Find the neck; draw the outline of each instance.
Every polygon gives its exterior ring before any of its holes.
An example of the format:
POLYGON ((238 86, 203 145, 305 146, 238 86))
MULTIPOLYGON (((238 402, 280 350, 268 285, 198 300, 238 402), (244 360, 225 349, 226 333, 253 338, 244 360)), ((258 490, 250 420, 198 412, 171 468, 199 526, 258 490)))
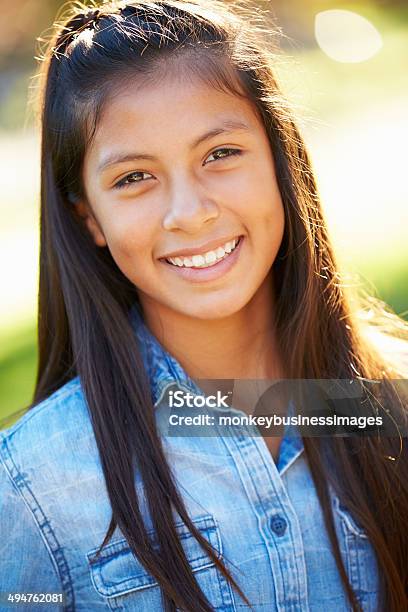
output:
POLYGON ((274 379, 284 377, 277 346, 274 322, 274 298, 270 276, 268 277, 252 299, 243 309, 225 318, 209 320, 187 317, 181 313, 144 303, 143 308, 146 325, 168 352, 174 356, 191 378, 226 379, 274 379))

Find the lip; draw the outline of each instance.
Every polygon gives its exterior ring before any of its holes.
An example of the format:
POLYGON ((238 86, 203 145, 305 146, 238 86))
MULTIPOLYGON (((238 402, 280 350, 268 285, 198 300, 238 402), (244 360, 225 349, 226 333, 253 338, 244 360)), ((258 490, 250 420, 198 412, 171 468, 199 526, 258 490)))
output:
POLYGON ((163 260, 162 263, 174 273, 191 282, 198 283, 202 283, 215 280, 221 277, 231 270, 238 261, 245 238, 243 235, 240 235, 238 244, 232 253, 215 264, 206 268, 188 267, 181 267, 173 265, 163 260))
POLYGON ((215 250, 219 247, 224 245, 228 242, 230 242, 235 238, 239 237, 239 234, 235 234, 229 237, 221 237, 208 242, 199 247, 181 249, 164 255, 159 258, 161 260, 167 259, 171 257, 188 257, 201 254, 202 255, 208 251, 215 250))

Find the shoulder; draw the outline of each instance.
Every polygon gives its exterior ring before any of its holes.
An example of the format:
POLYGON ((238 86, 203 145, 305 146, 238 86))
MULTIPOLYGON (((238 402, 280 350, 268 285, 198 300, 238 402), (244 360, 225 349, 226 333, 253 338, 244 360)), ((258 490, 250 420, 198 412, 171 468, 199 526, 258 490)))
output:
POLYGON ((17 507, 24 507, 34 520, 33 524, 47 542, 55 541, 55 530, 71 523, 82 512, 81 507, 86 496, 90 499, 100 499, 100 506, 104 513, 103 519, 107 512, 103 495, 104 480, 98 450, 86 401, 78 379, 74 379, 30 410, 9 428, 0 432, 0 500, 8 500, 3 507, 3 524, 7 517, 11 521, 17 507), (54 531, 51 533, 51 523, 54 531))
POLYGON ((0 432, 0 540, 7 543, 6 551, 0 560, 0 581, 6 590, 20 590, 36 592, 61 591, 61 577, 65 575, 64 556, 56 534, 60 524, 67 524, 66 517, 60 514, 72 499, 64 493, 67 489, 73 498, 74 486, 78 477, 78 468, 86 455, 95 456, 86 405, 79 380, 74 379, 34 407, 10 427, 0 432), (27 559, 35 559, 35 563, 26 563, 27 559))
POLYGON ((10 478, 18 483, 19 475, 30 472, 34 479, 46 478, 45 465, 49 476, 57 478, 60 474, 63 467, 76 451, 80 455, 81 447, 85 446, 87 453, 93 446, 93 440, 92 429, 87 406, 79 379, 75 378, 67 383, 46 399, 27 411, 16 423, 0 432, 0 466, 3 465, 10 478))
POLYGON ((47 398, 25 412, 14 424, 0 432, 1 438, 17 438, 20 436, 28 436, 35 433, 49 433, 50 428, 61 427, 66 423, 66 418, 72 416, 73 412, 83 409, 84 405, 84 399, 81 385, 78 376, 61 387, 47 398))

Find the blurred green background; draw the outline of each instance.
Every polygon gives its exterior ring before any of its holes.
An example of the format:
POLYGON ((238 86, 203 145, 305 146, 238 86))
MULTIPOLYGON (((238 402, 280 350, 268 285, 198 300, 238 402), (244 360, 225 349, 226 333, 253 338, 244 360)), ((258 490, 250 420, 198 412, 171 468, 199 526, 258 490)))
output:
MULTIPOLYGON (((389 304, 398 313, 406 317, 408 306, 408 218, 407 143, 408 139, 408 6, 406 2, 383 0, 348 2, 329 0, 264 0, 252 5, 268 12, 271 23, 282 30, 277 67, 281 82, 297 113, 313 162, 329 225, 343 270, 350 273, 351 283, 360 283, 389 304)), ((1 2, 0 47, 0 176, 1 182, 0 271, 2 282, 0 310, 0 421, 10 414, 15 419, 30 402, 34 385, 36 362, 36 292, 38 268, 39 140, 33 107, 26 102, 36 95, 38 85, 36 56, 39 52, 37 37, 47 38, 53 20, 62 3, 58 0, 19 0, 12 2, 1 2)))

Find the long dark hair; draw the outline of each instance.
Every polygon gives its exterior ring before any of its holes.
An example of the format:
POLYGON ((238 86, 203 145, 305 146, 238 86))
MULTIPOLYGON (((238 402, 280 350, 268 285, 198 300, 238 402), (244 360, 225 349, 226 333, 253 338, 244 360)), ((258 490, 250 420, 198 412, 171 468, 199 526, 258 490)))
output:
MULTIPOLYGON (((272 72, 273 58, 266 45, 262 27, 253 22, 251 9, 209 0, 137 0, 123 7, 114 4, 80 10, 76 7, 59 25, 45 57, 42 108, 41 238, 39 312, 39 363, 34 405, 78 374, 88 406, 112 509, 112 519, 101 549, 109 540, 118 525, 133 552, 161 586, 166 610, 211 611, 211 606, 197 584, 175 530, 173 512, 177 513, 237 592, 250 604, 220 559, 192 523, 174 481, 155 424, 150 388, 129 318, 129 309, 138 302, 135 288, 119 270, 107 249, 96 247, 83 222, 75 212, 75 199, 84 196, 81 172, 84 155, 108 96, 130 75, 147 80, 169 62, 185 57, 190 71, 214 86, 249 98, 262 119, 272 148, 285 214, 284 238, 272 270, 276 289, 276 321, 278 341, 289 378, 374 379, 385 381, 400 374, 366 341, 339 276, 306 149, 272 72), (135 490, 134 471, 136 465, 142 477, 159 549, 154 548, 148 537, 135 490)), ((408 505, 408 466, 406 448, 401 452, 401 439, 397 437, 363 438, 304 439, 306 454, 322 507, 338 569, 354 610, 360 607, 349 583, 336 536, 329 495, 330 484, 367 533, 375 549, 382 580, 383 608, 390 612, 405 610, 408 573, 408 531, 405 524, 408 505), (322 456, 330 450, 331 470, 322 456)), ((396 405, 391 388, 385 387, 392 405, 396 405)))

